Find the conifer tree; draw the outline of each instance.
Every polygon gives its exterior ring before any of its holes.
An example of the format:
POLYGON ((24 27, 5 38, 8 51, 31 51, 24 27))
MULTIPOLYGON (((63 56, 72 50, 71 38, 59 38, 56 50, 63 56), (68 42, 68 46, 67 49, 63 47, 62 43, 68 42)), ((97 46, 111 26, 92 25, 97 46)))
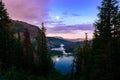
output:
POLYGON ((11 28, 12 24, 11 19, 10 19, 6 10, 4 7, 4 3, 3 5, 2 0, 0 2, 0 59, 2 67, 2 68, 6 70, 7 69, 10 67, 12 62, 11 61, 12 54, 14 53, 14 42, 15 38, 13 37, 13 33, 11 28))
POLYGON ((38 31, 38 34, 36 38, 38 44, 37 47, 37 54, 38 58, 37 63, 38 61, 37 65, 38 63, 40 67, 39 68, 39 72, 40 74, 46 76, 44 75, 48 75, 49 72, 53 69, 53 65, 49 55, 48 52, 47 44, 45 32, 46 30, 44 26, 44 23, 42 23, 42 26, 41 30, 38 31))
MULTIPOLYGON (((98 15, 98 19, 99 18, 95 23, 95 38, 99 38, 105 42, 105 43, 110 41, 113 36, 113 34, 111 33, 116 32, 114 31, 118 28, 116 28, 118 23, 117 22, 117 16, 119 11, 118 10, 118 1, 114 0, 103 0, 101 6, 98 7, 98 8, 100 12, 98 15)), ((103 47, 103 44, 102 45, 103 47)))
POLYGON ((119 5, 118 7, 118 1, 116 0, 103 0, 101 6, 98 7, 99 11, 100 11, 98 15, 98 19, 95 23, 95 30, 93 42, 92 49, 93 47, 93 53, 90 55, 92 56, 91 59, 92 63, 91 64, 91 76, 92 80, 93 78, 97 80, 106 80, 115 79, 114 74, 115 74, 113 66, 114 66, 114 58, 111 56, 118 54, 116 53, 115 52, 118 47, 119 46, 115 45, 117 40, 115 39, 117 36, 118 35, 117 32, 119 25, 118 20, 119 22, 118 14, 119 10, 118 12, 119 5))
POLYGON ((76 79, 82 79, 86 80, 89 78, 87 78, 89 73, 88 72, 88 65, 89 61, 88 63, 89 59, 89 56, 91 52, 90 46, 88 45, 90 45, 88 39, 87 33, 85 33, 85 37, 84 44, 83 46, 78 48, 76 52, 76 57, 75 55, 76 61, 76 79))
POLYGON ((24 34, 24 40, 23 44, 24 48, 23 46, 24 49, 23 60, 24 69, 27 70, 33 69, 32 68, 34 61, 34 54, 31 43, 30 38, 30 34, 28 30, 29 29, 25 29, 24 34))
POLYGON ((17 69, 21 70, 23 66, 22 62, 23 64, 23 53, 24 55, 23 46, 23 42, 21 38, 20 32, 18 32, 18 37, 15 42, 15 46, 14 44, 15 48, 15 53, 13 59, 14 65, 17 69))

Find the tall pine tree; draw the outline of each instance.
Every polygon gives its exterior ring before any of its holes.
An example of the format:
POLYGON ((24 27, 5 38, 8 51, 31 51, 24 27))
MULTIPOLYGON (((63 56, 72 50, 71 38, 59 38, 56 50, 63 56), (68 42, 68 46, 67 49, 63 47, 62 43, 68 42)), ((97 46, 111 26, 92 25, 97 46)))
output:
POLYGON ((91 54, 91 50, 89 42, 87 36, 88 38, 87 33, 85 33, 85 37, 84 44, 83 46, 78 48, 78 51, 77 49, 75 57, 76 63, 76 73, 75 78, 78 79, 88 80, 89 79, 88 76, 89 75, 88 70, 89 68, 88 67, 89 63, 88 65, 89 61, 89 55, 91 54))
POLYGON ((9 68, 12 64, 11 65, 12 62, 11 60, 12 56, 13 52, 14 54, 14 45, 13 47, 14 43, 14 39, 15 40, 13 35, 11 27, 12 25, 11 19, 10 19, 6 10, 4 7, 4 3, 3 5, 2 0, 0 2, 0 60, 2 67, 3 70, 5 70, 9 68))
POLYGON ((30 38, 30 34, 27 28, 26 28, 24 32, 24 40, 23 44, 24 48, 23 46, 24 50, 23 58, 23 62, 24 68, 23 66, 24 69, 29 71, 33 69, 34 58, 34 54, 31 42, 30 40, 31 40, 30 38))
POLYGON ((119 26, 120 26, 118 20, 119 22, 118 14, 119 12, 118 7, 119 9, 118 2, 117 0, 103 0, 101 6, 98 7, 98 8, 100 12, 98 15, 98 19, 99 18, 95 23, 95 31, 94 36, 95 36, 93 40, 93 44, 92 49, 93 47, 93 53, 91 58, 92 62, 91 67, 92 65, 91 70, 91 76, 92 80, 93 78, 97 80, 110 80, 115 79, 115 75, 113 74, 116 74, 115 69, 114 71, 115 65, 115 61, 116 61, 114 56, 118 54, 118 51, 116 54, 116 50, 120 51, 118 49, 118 45, 116 45, 117 39, 115 38, 119 37, 116 35, 118 35, 117 31, 119 26))
POLYGON ((42 23, 42 27, 41 30, 38 31, 38 34, 36 38, 38 44, 37 47, 37 59, 38 57, 37 61, 38 67, 39 65, 37 72, 38 70, 40 74, 45 76, 49 74, 48 73, 53 69, 53 64, 50 57, 48 53, 47 43, 46 36, 45 32, 46 30, 44 26, 44 23, 42 23))

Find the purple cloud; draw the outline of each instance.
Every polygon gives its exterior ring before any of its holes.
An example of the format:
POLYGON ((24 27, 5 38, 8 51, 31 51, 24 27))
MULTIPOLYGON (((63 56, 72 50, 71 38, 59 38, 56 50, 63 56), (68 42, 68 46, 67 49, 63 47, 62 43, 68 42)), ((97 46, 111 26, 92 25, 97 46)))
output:
POLYGON ((81 16, 79 14, 75 13, 73 13, 72 16, 81 16))
POLYGON ((64 14, 62 15, 68 15, 68 12, 66 11, 62 13, 64 14))
POLYGON ((47 20, 43 22, 46 24, 60 24, 64 21, 55 21, 51 20, 47 20))
POLYGON ((49 9, 49 4, 51 0, 3 0, 4 4, 5 2, 5 7, 6 7, 9 14, 12 19, 19 20, 31 23, 31 22, 35 20, 42 21, 43 21, 49 17, 48 15, 49 9))
POLYGON ((47 31, 49 33, 70 33, 74 31, 79 30, 85 31, 86 30, 93 31, 94 29, 93 24, 83 24, 71 25, 59 24, 60 25, 56 25, 56 26, 52 28, 48 28, 47 31))

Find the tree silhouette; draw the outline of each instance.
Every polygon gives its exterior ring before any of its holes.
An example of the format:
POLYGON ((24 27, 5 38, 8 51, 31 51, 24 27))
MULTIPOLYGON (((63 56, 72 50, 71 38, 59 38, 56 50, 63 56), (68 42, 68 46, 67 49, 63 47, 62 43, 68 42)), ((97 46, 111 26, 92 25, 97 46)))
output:
MULTIPOLYGON (((91 78, 94 79, 92 78, 99 80, 105 80, 116 79, 114 74, 116 74, 115 69, 114 71, 115 65, 115 61, 116 61, 115 57, 116 55, 119 56, 118 53, 120 52, 116 52, 116 50, 119 51, 118 48, 118 44, 117 46, 118 40, 117 41, 118 36, 118 32, 117 34, 120 25, 119 24, 119 20, 120 18, 118 16, 119 12, 118 7, 119 9, 118 2, 119 1, 113 0, 103 0, 101 6, 98 7, 99 11, 100 11, 98 15, 98 19, 99 18, 95 23, 95 30, 93 42, 92 49, 93 47, 93 52, 91 56, 92 56, 91 59, 92 63, 91 64, 92 68, 91 66, 91 74, 92 72, 91 78)), ((117 56, 116 58, 118 59, 117 56)))
POLYGON ((37 69, 38 73, 39 73, 45 76, 49 74, 48 73, 53 69, 53 64, 49 55, 48 52, 47 44, 45 32, 46 30, 44 26, 44 23, 42 23, 42 27, 40 31, 39 29, 36 39, 38 44, 37 47, 37 56, 38 60, 37 58, 38 69, 37 67, 38 71, 37 69))
POLYGON ((23 61, 24 69, 27 70, 31 70, 33 66, 34 60, 34 54, 31 43, 30 38, 30 34, 28 30, 29 29, 25 29, 24 34, 24 44, 23 42, 24 47, 22 48, 24 48, 23 61))
POLYGON ((4 3, 3 5, 2 1, 0 1, 0 60, 2 65, 2 69, 6 69, 5 70, 9 68, 12 64, 12 58, 13 56, 11 55, 15 53, 14 48, 14 43, 15 39, 13 35, 13 31, 11 27, 12 26, 12 22, 8 15, 8 14, 5 8, 4 7, 4 3))
POLYGON ((87 36, 88 38, 87 33, 85 33, 85 36, 84 45, 80 47, 79 46, 76 52, 75 58, 76 62, 76 76, 75 74, 76 78, 75 76, 76 79, 81 79, 86 80, 90 78, 88 78, 89 72, 88 71, 89 67, 88 69, 89 65, 89 56, 91 53, 91 49, 87 36))

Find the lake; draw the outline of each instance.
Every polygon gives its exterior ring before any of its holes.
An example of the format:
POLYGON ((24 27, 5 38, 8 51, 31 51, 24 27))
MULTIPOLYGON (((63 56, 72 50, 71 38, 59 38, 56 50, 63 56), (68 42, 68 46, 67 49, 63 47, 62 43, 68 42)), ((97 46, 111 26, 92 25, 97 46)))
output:
MULTIPOLYGON (((72 56, 68 56, 62 55, 64 56, 55 56, 51 59, 53 60, 55 69, 59 71, 63 74, 67 74, 71 72, 71 68, 73 67, 71 67, 73 63, 74 57, 72 56)), ((74 68, 74 73, 75 71, 75 66, 74 68)))

